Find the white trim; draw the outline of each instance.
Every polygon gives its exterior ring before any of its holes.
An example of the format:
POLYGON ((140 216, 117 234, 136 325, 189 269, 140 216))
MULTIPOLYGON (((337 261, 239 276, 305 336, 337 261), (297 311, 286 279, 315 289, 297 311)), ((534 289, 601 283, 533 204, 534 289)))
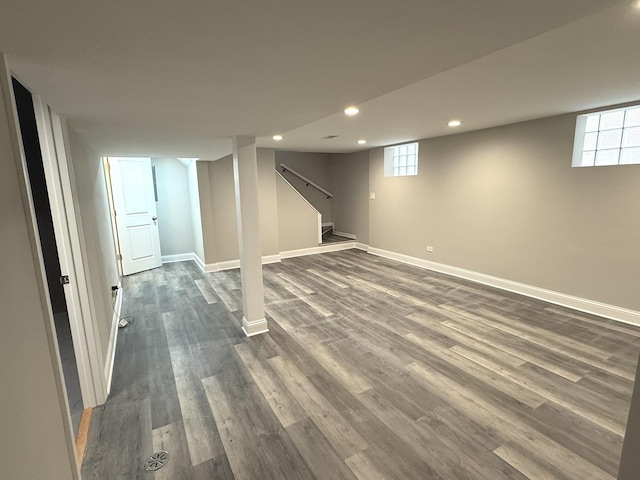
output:
POLYGON ((69 223, 73 252, 73 260, 76 265, 76 287, 79 291, 83 320, 83 324, 92 373, 95 392, 95 404, 84 402, 84 407, 92 407, 105 403, 107 398, 106 380, 104 376, 104 361, 105 355, 99 336, 99 327, 95 314, 94 293, 91 289, 88 279, 89 271, 84 259, 88 257, 82 221, 79 211, 74 173, 66 124, 65 120, 51 111, 52 122, 60 175, 63 186, 63 193, 66 197, 67 219, 69 223))
POLYGON ((176 254, 170 255, 163 255, 161 258, 162 264, 179 262, 184 261, 189 261, 191 260, 196 261, 194 257, 196 257, 195 253, 191 252, 191 253, 176 254))
POLYGON ((317 254, 322 253, 326 253, 357 248, 356 242, 340 242, 337 243, 322 245, 315 247, 286 251, 280 253, 280 257, 283 259, 296 257, 317 254))
MULTIPOLYGON (((349 241, 342 242, 295 250, 285 251, 278 254, 262 256, 262 264, 278 263, 283 259, 308 255, 352 249, 358 249, 367 251, 369 247, 365 244, 349 241)), ((238 259, 208 264, 202 264, 198 256, 194 254, 194 258, 191 259, 198 265, 202 272, 208 273, 240 268, 240 262, 238 259)))
POLYGON ((110 336, 107 351, 104 376, 106 380, 106 391, 108 396, 111 386, 116 350, 119 318, 120 319, 123 294, 122 285, 120 281, 118 284, 118 290, 116 290, 116 298, 114 306, 113 304, 114 313, 112 318, 110 336))
POLYGON ((192 259, 200 269, 203 273, 206 273, 207 272, 205 263, 203 261, 198 255, 194 253, 194 255, 192 259))
POLYGON ((323 222, 322 225, 323 229, 325 227, 335 227, 334 222, 323 222))
MULTIPOLYGON (((211 272, 221 271, 240 268, 240 262, 239 258, 234 260, 224 261, 205 265, 201 267, 202 271, 206 273, 211 272)), ((262 256, 262 264, 265 265, 265 264, 278 263, 281 261, 281 254, 270 255, 262 256)))
POLYGON ((370 247, 366 244, 358 242, 355 242, 355 248, 358 249, 368 252, 370 247))
POLYGON ((402 254, 371 247, 367 250, 371 254, 454 276, 515 293, 534 298, 576 310, 640 327, 640 312, 583 298, 549 290, 456 267, 438 263, 402 254))
POLYGON ((340 236, 351 239, 356 240, 356 235, 348 233, 338 231, 334 230, 333 233, 335 235, 340 236))
POLYGON ((235 259, 233 260, 218 262, 216 264, 216 270, 219 271, 228 270, 233 269, 240 268, 240 261, 239 259, 235 259))
POLYGON ((203 272, 205 273, 209 273, 219 271, 218 264, 216 263, 212 263, 214 264, 205 264, 204 267, 203 272))
POLYGON ((249 322, 243 315, 242 322, 242 329, 246 336, 249 337, 260 334, 265 333, 269 331, 266 318, 259 319, 249 322))
POLYGON ((322 229, 322 216, 318 211, 317 218, 317 224, 318 240, 318 244, 321 244, 323 239, 322 234, 323 234, 322 229))
POLYGON ((262 265, 266 264, 279 263, 281 260, 281 255, 279 254, 273 254, 275 255, 270 255, 262 256, 262 265))

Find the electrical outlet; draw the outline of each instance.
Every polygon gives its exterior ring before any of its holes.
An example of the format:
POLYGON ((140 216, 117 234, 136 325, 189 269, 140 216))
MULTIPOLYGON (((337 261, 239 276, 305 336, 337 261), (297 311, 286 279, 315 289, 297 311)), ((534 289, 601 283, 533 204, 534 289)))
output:
POLYGON ((376 199, 376 195, 375 192, 370 192, 370 197, 369 195, 370 200, 374 200, 376 199))
POLYGON ((429 245, 426 246, 426 251, 428 252, 432 252, 434 251, 434 247, 429 245))

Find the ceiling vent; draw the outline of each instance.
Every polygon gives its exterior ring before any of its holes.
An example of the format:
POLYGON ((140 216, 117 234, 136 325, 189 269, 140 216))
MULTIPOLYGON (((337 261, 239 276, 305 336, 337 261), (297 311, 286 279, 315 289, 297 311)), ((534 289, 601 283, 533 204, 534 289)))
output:
POLYGON ((321 138, 324 140, 328 140, 333 139, 338 137, 338 135, 329 135, 321 138))

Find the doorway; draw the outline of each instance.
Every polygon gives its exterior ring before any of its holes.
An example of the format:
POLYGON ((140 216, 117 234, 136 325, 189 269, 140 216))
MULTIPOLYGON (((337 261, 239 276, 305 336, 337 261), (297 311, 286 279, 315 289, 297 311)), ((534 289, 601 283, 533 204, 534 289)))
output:
POLYGON ((27 167, 30 189, 32 195, 46 275, 48 288, 55 325, 56 336, 61 358, 65 387, 67 394, 74 432, 77 434, 81 416, 84 408, 77 363, 73 342, 64 285, 65 279, 62 275, 46 179, 32 95, 20 82, 12 77, 16 106, 27 167))
POLYGON ((162 262, 156 205, 157 197, 153 169, 150 158, 144 157, 108 157, 108 168, 110 191, 115 217, 115 230, 116 250, 120 252, 118 260, 122 274, 127 275, 159 267, 162 262))

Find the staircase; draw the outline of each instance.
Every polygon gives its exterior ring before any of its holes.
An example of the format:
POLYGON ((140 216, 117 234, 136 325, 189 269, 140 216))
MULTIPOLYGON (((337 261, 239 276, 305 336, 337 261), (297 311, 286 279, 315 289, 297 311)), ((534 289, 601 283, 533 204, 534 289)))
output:
POLYGON ((353 241, 353 239, 341 236, 334 233, 334 229, 333 225, 322 225, 322 244, 334 243, 350 241, 353 241))

